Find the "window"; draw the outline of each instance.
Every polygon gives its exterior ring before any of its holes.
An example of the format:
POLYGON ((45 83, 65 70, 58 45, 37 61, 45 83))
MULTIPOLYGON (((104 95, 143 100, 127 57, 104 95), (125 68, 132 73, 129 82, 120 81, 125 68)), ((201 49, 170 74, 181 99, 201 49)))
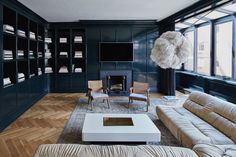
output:
POLYGON ((232 37, 233 32, 232 30, 233 24, 231 20, 230 22, 229 22, 218 24, 215 25, 215 36, 216 34, 215 43, 215 57, 216 55, 215 62, 215 71, 216 75, 230 77, 232 77, 232 45, 233 35, 232 37))
POLYGON ((188 58, 188 59, 184 64, 184 68, 185 70, 194 71, 194 31, 188 31, 190 32, 186 32, 185 35, 186 37, 190 42, 192 46, 192 50, 188 58))
POLYGON ((198 35, 197 44, 197 72, 202 74, 209 75, 210 75, 210 41, 211 29, 210 25, 206 25, 206 26, 199 27, 197 30, 197 37, 198 35))

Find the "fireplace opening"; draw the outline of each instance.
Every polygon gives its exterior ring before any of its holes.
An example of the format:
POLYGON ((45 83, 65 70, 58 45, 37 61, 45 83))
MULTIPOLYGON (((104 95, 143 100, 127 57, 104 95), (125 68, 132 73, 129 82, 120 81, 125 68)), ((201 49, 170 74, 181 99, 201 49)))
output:
POLYGON ((103 82, 103 84, 108 90, 108 94, 111 96, 128 96, 129 94, 129 90, 132 84, 132 71, 130 70, 101 70, 100 73, 100 78, 103 82))
POLYGON ((118 92, 125 91, 126 89, 126 76, 120 75, 122 76, 114 76, 108 75, 110 76, 107 76, 108 87, 108 91, 111 92, 118 92))

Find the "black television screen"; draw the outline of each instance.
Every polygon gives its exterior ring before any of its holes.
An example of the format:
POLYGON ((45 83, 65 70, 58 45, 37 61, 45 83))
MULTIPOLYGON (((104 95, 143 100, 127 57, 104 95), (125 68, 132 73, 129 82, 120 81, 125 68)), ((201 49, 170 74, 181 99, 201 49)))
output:
POLYGON ((133 43, 107 43, 103 42, 105 43, 100 43, 100 61, 133 61, 133 43))

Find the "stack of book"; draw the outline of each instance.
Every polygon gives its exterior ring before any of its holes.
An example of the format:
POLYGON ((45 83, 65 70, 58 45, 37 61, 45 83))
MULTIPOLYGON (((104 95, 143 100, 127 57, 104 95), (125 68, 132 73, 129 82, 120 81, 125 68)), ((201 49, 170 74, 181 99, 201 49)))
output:
POLYGON ((31 78, 35 76, 34 72, 33 74, 30 74, 30 78, 31 78))
POLYGON ((82 53, 82 51, 75 51, 74 59, 75 58, 83 58, 82 53))
POLYGON ((48 43, 52 43, 52 39, 50 38, 45 38, 45 42, 48 43))
POLYGON ((12 84, 11 83, 9 76, 8 78, 4 78, 3 82, 4 86, 8 86, 12 84))
POLYGON ((68 58, 68 53, 66 52, 60 52, 60 58, 68 58))
POLYGON ((32 39, 36 39, 35 33, 33 32, 29 32, 29 37, 32 39))
POLYGON ((38 58, 42 58, 43 56, 42 52, 38 52, 38 58))
POLYGON ((14 27, 10 25, 6 24, 4 24, 3 27, 3 32, 10 33, 10 34, 14 34, 14 27))
POLYGON ((18 59, 23 59, 24 57, 24 51, 23 50, 19 50, 17 51, 18 59))
POLYGON ((82 36, 75 36, 74 39, 74 43, 82 43, 83 41, 82 36))
POLYGON ((82 72, 82 68, 75 68, 74 72, 77 73, 78 73, 82 72))
POLYGON ((38 68, 38 75, 42 75, 42 71, 41 68, 38 68))
POLYGON ((68 73, 68 70, 66 66, 62 66, 59 70, 59 73, 68 73))
POLYGON ((39 36, 38 34, 38 40, 41 41, 42 41, 42 36, 39 36))
POLYGON ((25 76, 24 73, 18 73, 18 82, 23 82, 25 80, 25 76))
POLYGON ((59 38, 59 42, 62 43, 67 43, 67 38, 59 38))
POLYGON ((33 51, 29 51, 29 57, 30 59, 34 59, 34 56, 33 51))
POLYGON ((45 67, 45 73, 53 73, 52 68, 53 67, 45 67))
POLYGON ((52 57, 51 54, 52 53, 48 50, 49 51, 46 50, 45 54, 45 58, 48 59, 52 57))
POLYGON ((5 60, 12 60, 13 58, 13 52, 10 50, 3 50, 4 57, 3 55, 4 59, 5 60))
POLYGON ((21 36, 22 37, 26 37, 26 35, 25 31, 19 30, 17 30, 17 35, 21 36))

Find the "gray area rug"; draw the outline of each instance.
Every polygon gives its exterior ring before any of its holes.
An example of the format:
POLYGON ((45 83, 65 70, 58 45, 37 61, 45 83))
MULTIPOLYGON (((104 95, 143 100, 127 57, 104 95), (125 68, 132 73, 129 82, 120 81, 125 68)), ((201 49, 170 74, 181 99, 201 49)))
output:
POLYGON ((112 97, 111 100, 111 107, 109 110, 106 103, 100 102, 96 102, 94 106, 93 111, 90 110, 90 107, 87 102, 87 97, 83 97, 79 99, 74 111, 72 112, 71 116, 57 142, 57 143, 61 143, 65 144, 69 143, 78 144, 86 144, 82 142, 82 128, 84 120, 85 114, 88 113, 132 113, 130 114, 140 113, 147 114, 161 132, 161 142, 159 143, 152 143, 150 144, 155 144, 173 146, 181 146, 181 145, 164 125, 158 118, 156 114, 156 106, 159 105, 163 105, 162 101, 160 99, 156 98, 151 98, 151 103, 149 108, 149 112, 145 112, 146 108, 146 106, 144 102, 134 101, 132 105, 131 104, 129 109, 127 103, 129 98, 125 97, 112 97))

